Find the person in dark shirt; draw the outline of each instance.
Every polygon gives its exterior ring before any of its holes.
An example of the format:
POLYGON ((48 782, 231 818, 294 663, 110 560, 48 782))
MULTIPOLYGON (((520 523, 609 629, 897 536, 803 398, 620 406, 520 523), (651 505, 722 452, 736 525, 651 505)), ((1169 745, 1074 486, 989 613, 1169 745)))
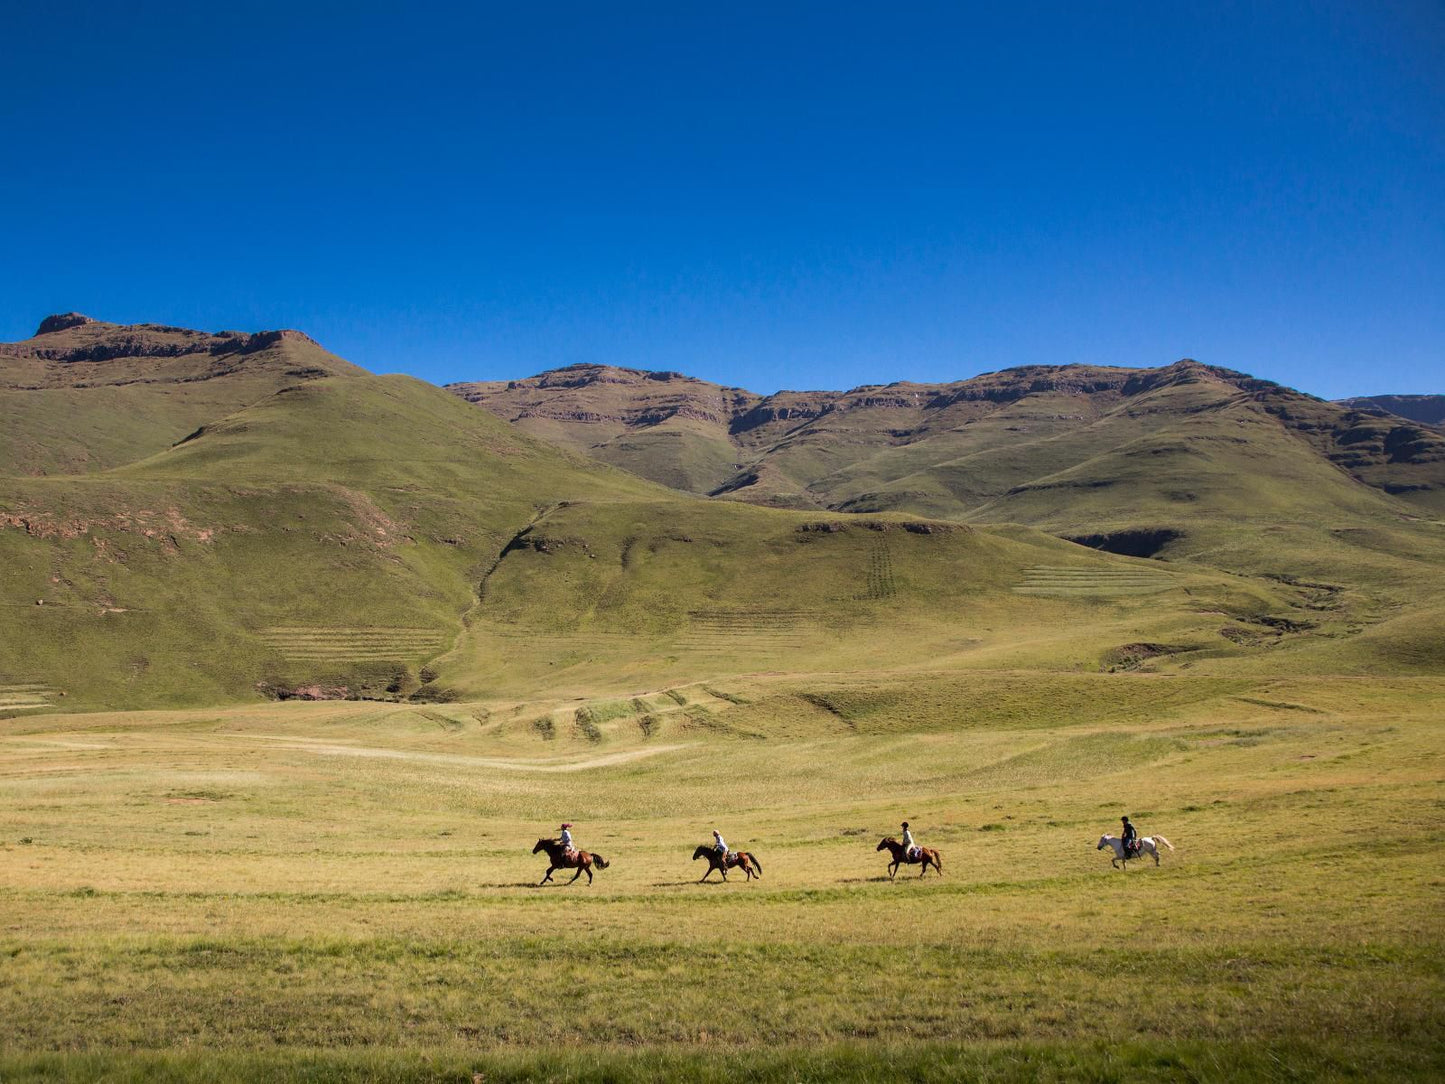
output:
POLYGON ((1122 842, 1126 858, 1133 856, 1138 846, 1138 832, 1127 816, 1122 816, 1123 829, 1122 842))

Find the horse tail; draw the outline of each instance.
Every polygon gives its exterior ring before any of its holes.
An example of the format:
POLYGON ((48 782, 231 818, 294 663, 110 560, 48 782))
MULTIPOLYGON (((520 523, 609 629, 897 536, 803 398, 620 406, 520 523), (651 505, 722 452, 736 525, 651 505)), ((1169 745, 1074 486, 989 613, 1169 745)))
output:
POLYGON ((937 870, 941 873, 941 853, 935 850, 932 853, 933 862, 937 870))
POLYGON ((747 852, 749 859, 756 868, 758 875, 761 876, 763 870, 760 862, 755 854, 751 852, 747 852))
POLYGON ((594 851, 592 855, 593 862, 598 869, 606 869, 611 864, 594 851))
POLYGON ((1174 849, 1171 843, 1165 838, 1159 835, 1152 836, 1156 844, 1161 843, 1171 851, 1175 850, 1174 849))

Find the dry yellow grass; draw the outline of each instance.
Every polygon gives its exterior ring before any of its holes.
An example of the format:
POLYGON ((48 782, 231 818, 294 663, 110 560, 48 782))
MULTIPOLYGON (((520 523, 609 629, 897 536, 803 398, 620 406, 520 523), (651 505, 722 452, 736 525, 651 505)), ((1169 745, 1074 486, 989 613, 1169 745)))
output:
MULTIPOLYGON (((624 1076, 660 1072, 620 1049, 651 1049, 677 1072, 704 1073, 729 1045, 820 1044, 862 1043, 851 1072, 886 1077, 895 1039, 928 1040, 925 1076, 1001 1042, 990 1065, 1012 1064, 1020 1043, 1041 1043, 1075 1070, 1089 1072, 1100 1040, 1126 1048, 1143 1037, 1263 1076, 1272 1050, 1302 1050, 1347 1067, 1437 1068, 1441 1020, 1441 680, 1215 682, 1161 706, 1150 683, 1195 681, 1144 675, 980 676, 993 681, 1001 716, 943 730, 930 722, 930 700, 949 701, 948 675, 908 676, 909 699, 885 680, 777 677, 641 693, 622 702, 500 702, 404 708, 362 704, 297 704, 209 711, 23 717, 7 722, 0 751, 5 1053, 13 1070, 82 1069, 94 1058, 180 1047, 214 1054, 220 1062, 130 1061, 181 1077, 268 1049, 300 1059, 318 1047, 372 1050, 376 1074, 405 1076, 407 1058, 427 1051, 480 1065, 512 1048, 512 1072, 588 1073, 541 1053, 558 1044, 600 1044, 624 1076), (529 850, 564 817, 613 864, 589 886, 535 888, 545 864, 529 850), (904 817, 944 856, 945 877, 889 881, 875 843, 904 817), (690 851, 715 826, 764 862, 761 882, 699 885, 690 851), (1114 872, 1093 844, 1125 812, 1175 844, 1163 863, 1114 872), (1058 709, 1009 725, 1010 696, 1034 704, 1053 693, 1058 709), (810 688, 833 707, 798 717, 793 708, 810 688), (1087 682, 1106 683, 1094 708, 1077 713, 1087 682), (561 724, 588 707, 598 736, 561 724), (532 724, 544 715, 558 721, 550 740, 532 724)), ((327 1063, 340 1079, 357 1069, 344 1059, 327 1063)))

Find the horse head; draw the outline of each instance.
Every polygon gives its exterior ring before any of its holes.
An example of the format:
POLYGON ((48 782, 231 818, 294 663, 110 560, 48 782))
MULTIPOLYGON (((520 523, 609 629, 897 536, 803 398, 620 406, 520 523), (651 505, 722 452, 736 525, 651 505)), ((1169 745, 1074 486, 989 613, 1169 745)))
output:
POLYGON ((707 857, 712 849, 705 845, 698 845, 692 857, 694 861, 700 858, 707 857))
POLYGON ((892 837, 886 837, 881 840, 875 850, 880 852, 886 849, 893 849, 899 846, 898 841, 892 837))
POLYGON ((1109 836, 1106 834, 1101 837, 1095 850, 1101 850, 1110 845, 1111 841, 1109 836))
POLYGON ((535 854, 545 849, 548 849, 548 845, 552 843, 552 840, 545 838, 539 838, 532 853, 535 854))

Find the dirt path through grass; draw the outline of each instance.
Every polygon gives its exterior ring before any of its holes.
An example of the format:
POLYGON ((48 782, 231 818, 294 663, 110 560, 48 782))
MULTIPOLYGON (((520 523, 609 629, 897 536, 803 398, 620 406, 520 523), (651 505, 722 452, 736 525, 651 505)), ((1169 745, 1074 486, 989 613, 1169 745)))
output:
POLYGON ((322 756, 340 756, 433 763, 460 766, 493 768, 506 771, 550 773, 569 773, 613 766, 678 751, 694 743, 648 746, 579 759, 548 758, 544 759, 506 758, 423 752, 347 745, 282 735, 247 734, 233 736, 247 740, 275 741, 287 747, 322 756))

